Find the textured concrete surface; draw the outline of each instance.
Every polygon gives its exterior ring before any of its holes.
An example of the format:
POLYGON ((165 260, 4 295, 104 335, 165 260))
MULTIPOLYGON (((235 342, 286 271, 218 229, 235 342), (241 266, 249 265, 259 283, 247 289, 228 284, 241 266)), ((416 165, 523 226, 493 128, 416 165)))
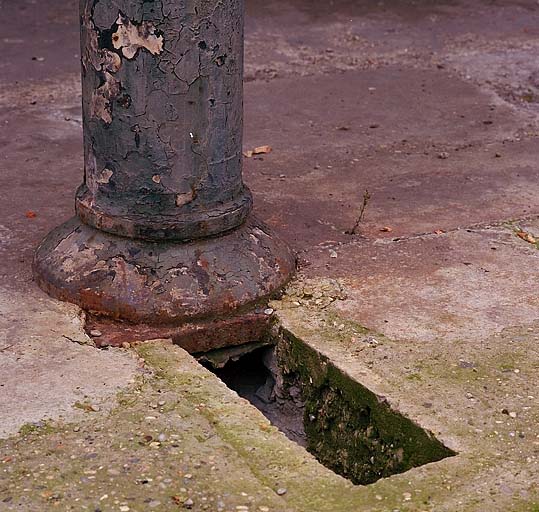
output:
MULTIPOLYGON (((416 468, 406 473, 412 502, 399 505, 390 501, 397 493, 385 494, 376 510, 536 510, 539 498, 537 484, 539 478, 537 396, 539 391, 536 380, 538 364, 537 343, 539 331, 536 315, 529 315, 520 325, 499 319, 496 325, 488 318, 489 306, 484 294, 478 294, 477 302, 487 303, 471 311, 470 329, 460 328, 455 320, 461 320, 451 310, 461 299, 444 301, 436 297, 435 284, 421 288, 428 303, 411 308, 407 305, 416 299, 416 295, 398 302, 403 312, 397 315, 390 308, 381 322, 388 327, 377 330, 365 329, 369 322, 356 322, 350 308, 360 311, 355 283, 345 280, 307 279, 295 283, 282 302, 273 302, 285 331, 302 340, 350 377, 361 383, 396 410, 434 434, 458 456, 420 468, 422 476, 417 478, 416 468), (486 317, 483 328, 473 324, 486 317), (436 483, 427 483, 431 477, 438 479, 436 483), (423 495, 428 487, 428 499, 423 495)), ((465 283, 453 275, 449 287, 460 287, 465 283)), ((384 311, 384 301, 378 301, 378 312, 384 311)), ((497 298, 498 304, 507 299, 502 295, 497 298)), ((464 298, 471 292, 463 290, 464 298)), ((395 298, 391 307, 397 309, 395 298)), ((403 475, 388 479, 394 481, 403 475)))
MULTIPOLYGON (((0 357, 14 362, 20 349, 34 370, 16 375, 7 362, 1 366, 12 396, 26 396, 28 401, 2 427, 4 435, 49 414, 57 419, 81 399, 74 389, 81 386, 84 403, 109 402, 113 413, 87 411, 89 423, 55 423, 2 442, 1 509, 26 493, 25 509, 83 500, 84 505, 110 510, 183 507, 196 487, 192 509, 211 511, 228 491, 222 510, 374 510, 383 511, 538 510, 538 353, 537 272, 539 228, 538 133, 539 91, 537 51, 539 44, 539 7, 535 1, 413 2, 361 2, 248 1, 246 27, 245 150, 267 143, 273 152, 244 160, 246 181, 253 191, 256 212, 300 252, 301 274, 282 302, 273 305, 287 330, 328 357, 332 362, 460 454, 365 487, 353 487, 316 464, 310 456, 267 427, 258 414, 207 376, 208 387, 197 388, 198 376, 181 384, 149 380, 152 391, 128 384, 139 371, 128 352, 101 352, 66 341, 62 335, 85 340, 73 309, 50 302, 33 284, 29 268, 33 249, 46 231, 72 215, 74 191, 81 179, 82 163, 76 2, 2 1, 0 11, 0 190, 0 281, 6 338, 0 357), (143 427, 161 388, 183 408, 163 417, 169 433, 183 438, 176 450, 158 457, 143 435, 158 435, 165 426, 143 427), (70 372, 79 382, 47 393, 46 407, 41 404, 47 372, 60 384, 73 356, 84 364, 70 372), (251 417, 227 424, 228 412, 221 409, 207 416, 200 404, 209 396, 215 404, 230 400, 238 415, 251 417), (121 386, 138 416, 130 418, 133 429, 120 421, 126 411, 109 398, 121 386), (259 423, 266 426, 255 436, 260 456, 255 457, 238 442, 259 423), (145 479, 155 477, 155 498, 141 483, 129 488, 125 482, 145 479), (292 479, 307 487, 303 474, 323 478, 297 494, 292 479), (137 475, 112 483, 126 465, 137 465, 137 475), (367 189, 370 195, 355 235, 347 235, 358 219, 367 189), (78 494, 80 479, 91 486, 84 496, 78 494), (88 456, 84 466, 65 463, 88 456), (283 497, 273 492, 282 485, 289 490, 283 497), (112 465, 104 447, 114 447, 112 465), (265 474, 266 468, 274 468, 278 477, 265 474), (212 454, 216 463, 204 465, 212 454)), ((178 351, 165 357, 186 370, 203 372, 178 351)), ((149 372, 163 363, 145 354, 149 372)))
MULTIPOLYGON (((366 510, 381 510, 380 501, 394 509, 404 504, 404 510, 412 510, 408 493, 415 492, 414 499, 429 502, 430 488, 445 481, 446 475, 462 469, 462 463, 455 467, 455 457, 440 462, 440 476, 429 474, 423 468, 367 486, 355 486, 322 466, 300 446, 290 442, 255 409, 251 407, 181 349, 160 340, 138 346, 137 351, 145 360, 146 373, 138 379, 136 387, 122 394, 119 406, 108 415, 98 412, 88 412, 85 419, 74 424, 64 424, 25 431, 21 436, 7 440, 1 445, 2 510, 30 511, 74 506, 81 510, 185 510, 284 512, 315 510, 320 512, 366 510)), ((450 489, 443 489, 440 494, 451 498, 450 489)))
POLYGON ((22 425, 51 420, 72 420, 81 416, 81 407, 85 405, 106 410, 115 405, 117 392, 132 384, 137 373, 137 360, 128 353, 117 350, 99 351, 91 346, 91 341, 84 331, 78 308, 52 300, 40 293, 21 292, 1 286, 0 291, 0 411, 0 437, 4 437, 18 432, 22 425))

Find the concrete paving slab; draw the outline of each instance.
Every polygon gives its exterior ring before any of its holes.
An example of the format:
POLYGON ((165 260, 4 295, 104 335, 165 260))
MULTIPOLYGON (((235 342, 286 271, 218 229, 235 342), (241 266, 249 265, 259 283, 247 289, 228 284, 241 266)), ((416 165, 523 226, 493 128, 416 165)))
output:
MULTIPOLYGON (((353 226, 366 188, 373 197, 366 213, 362 234, 373 236, 383 227, 389 227, 399 236, 462 226, 471 214, 476 222, 492 222, 503 218, 527 216, 535 212, 535 122, 528 108, 534 101, 508 102, 500 92, 502 71, 516 62, 497 32, 502 25, 516 51, 532 52, 536 34, 528 29, 537 13, 532 3, 500 3, 495 10, 482 3, 432 6, 419 3, 412 8, 391 4, 376 7, 343 2, 328 11, 314 12, 299 1, 291 4, 250 5, 247 23, 247 44, 262 44, 266 49, 278 30, 292 39, 301 25, 306 46, 341 35, 344 21, 395 51, 403 47, 403 37, 415 41, 425 56, 433 54, 456 64, 445 69, 406 60, 369 64, 364 72, 337 73, 330 81, 324 73, 338 71, 337 60, 330 52, 326 62, 309 62, 309 74, 316 75, 297 88, 296 79, 249 83, 246 89, 246 148, 270 142, 276 150, 263 161, 246 161, 246 177, 256 196, 260 214, 296 241, 297 248, 332 240, 347 240, 342 232, 353 226), (454 45, 456 34, 467 35, 472 29, 489 42, 488 49, 464 38, 454 45), (465 59, 479 59, 487 55, 480 66, 465 59), (472 67, 472 81, 464 72, 472 67), (449 159, 437 158, 447 152, 449 159), (515 206, 513 196, 521 199, 515 206), (306 87, 311 94, 301 94, 306 87)), ((2 119, 3 158, 11 163, 2 175, 2 188, 16 192, 18 205, 6 204, 2 219, 16 209, 19 217, 29 209, 39 209, 39 221, 19 223, 16 228, 38 226, 40 234, 72 214, 71 192, 81 179, 78 63, 51 51, 46 61, 32 61, 30 53, 5 59, 7 67, 26 62, 26 81, 21 83, 10 67, 4 76, 10 77, 1 93, 5 110, 2 119), (21 167, 42 189, 40 196, 28 196, 20 174, 21 167), (48 84, 40 73, 34 74, 33 65, 47 70, 48 84), (41 154, 27 156, 38 141, 41 154)), ((62 26, 76 23, 76 5, 67 10, 64 2, 50 1, 44 18, 59 24, 55 33, 64 33, 63 46, 76 54, 79 45, 62 26)), ((17 7, 27 11, 27 16, 16 16, 3 24, 20 33, 27 23, 42 26, 42 17, 26 2, 17 7)), ((40 31, 17 45, 26 53, 43 39, 40 31)), ((509 73, 521 86, 530 65, 526 64, 519 73, 509 73)), ((247 66, 261 62, 263 55, 247 51, 247 66)), ((364 51, 343 45, 343 55, 364 51)), ((355 63, 346 69, 363 68, 355 63)), ((296 52, 300 42, 292 40, 296 52)))
MULTIPOLYGON (((424 425, 429 425, 445 441, 462 451, 459 455, 363 486, 355 486, 322 466, 303 448, 289 441, 257 411, 179 348, 160 341, 143 344, 136 349, 144 357, 146 373, 135 387, 121 394, 120 404, 109 413, 87 411, 87 418, 74 424, 56 423, 22 432, 19 436, 0 442, 2 457, 2 505, 4 510, 31 510, 75 504, 82 509, 123 510, 191 510, 327 511, 365 511, 472 510, 532 510, 537 498, 535 453, 522 450, 526 442, 533 443, 534 412, 526 409, 529 399, 523 398, 518 409, 511 398, 502 401, 511 411, 518 410, 518 419, 500 413, 490 417, 484 388, 492 383, 481 358, 476 364, 479 372, 440 360, 436 372, 445 365, 444 379, 459 381, 472 392, 438 408, 445 397, 436 380, 431 388, 427 380, 406 379, 399 390, 381 378, 357 356, 350 359, 342 349, 350 330, 340 331, 339 340, 332 336, 320 338, 316 332, 323 319, 314 307, 308 310, 314 321, 303 331, 295 313, 306 311, 282 305, 281 313, 287 329, 301 330, 312 348, 331 356, 330 360, 366 383, 371 389, 424 425), (430 406, 410 405, 410 392, 432 401, 430 406)), ((510 389, 518 375, 513 372, 498 378, 504 389, 510 389)), ((386 340, 374 352, 389 344, 386 340)))
MULTIPOLYGON (((471 343, 476 343, 509 327, 533 323, 537 316, 538 299, 535 286, 538 277, 536 269, 539 255, 535 246, 518 237, 516 225, 506 225, 457 230, 453 232, 427 235, 405 240, 387 240, 381 239, 366 243, 358 243, 323 249, 311 254, 312 264, 304 270, 307 276, 319 279, 326 277, 341 279, 346 283, 350 299, 338 307, 346 316, 371 329, 397 339, 436 343, 442 340, 460 340, 471 343)), ((535 222, 521 223, 532 231, 535 222)))
MULTIPOLYGON (((341 312, 338 298, 333 305, 319 306, 312 297, 328 298, 336 294, 327 281, 310 280, 304 283, 309 291, 305 295, 305 287, 294 288, 284 302, 274 303, 287 335, 300 339, 343 372, 362 384, 391 406, 429 431, 458 453, 456 457, 422 467, 423 471, 443 478, 429 487, 431 500, 408 505, 395 506, 395 510, 533 510, 537 505, 538 460, 537 391, 534 376, 537 370, 537 321, 518 327, 507 328, 484 338, 481 342, 448 336, 433 343, 420 339, 390 338, 354 322, 348 312, 341 312), (433 497, 439 491, 449 491, 439 500, 433 497)), ((414 471, 407 473, 412 487, 419 490, 424 489, 413 477, 414 471)), ((348 291, 346 285, 337 285, 339 295, 348 291)), ((380 510, 392 510, 381 503, 380 510)))
POLYGON ((471 85, 441 72, 385 68, 381 70, 339 74, 330 81, 325 77, 302 78, 302 84, 310 91, 308 95, 294 85, 294 79, 273 80, 269 83, 249 84, 247 88, 247 146, 252 147, 267 143, 275 150, 261 159, 246 159, 246 180, 259 195, 257 206, 261 216, 284 228, 299 249, 329 241, 348 241, 345 231, 352 229, 359 215, 366 189, 371 195, 358 233, 370 238, 380 236, 380 229, 387 227, 387 236, 407 236, 440 230, 448 230, 474 223, 491 222, 530 215, 538 211, 536 187, 537 135, 532 128, 528 135, 519 134, 528 122, 509 106, 492 104, 490 95, 471 85))
MULTIPOLYGON (((382 71, 340 74, 339 88, 320 78, 306 79, 305 86, 313 89, 313 95, 298 95, 291 80, 276 80, 268 84, 250 84, 247 88, 247 121, 246 148, 269 142, 275 149, 262 160, 246 159, 245 178, 256 194, 259 214, 295 242, 298 249, 332 240, 349 241, 344 231, 351 229, 357 219, 365 190, 369 190, 371 197, 360 231, 362 235, 378 237, 381 228, 390 227, 392 231, 386 236, 405 236, 466 225, 471 216, 475 223, 527 216, 537 212, 536 168, 537 146, 535 134, 520 136, 517 131, 527 124, 507 106, 492 108, 488 96, 458 79, 436 72, 420 73, 387 69, 382 71), (366 120, 377 108, 369 92, 365 102, 356 92, 374 81, 386 83, 380 104, 395 92, 399 98, 392 108, 376 115, 378 120, 385 115, 385 121, 373 130, 366 120), (423 80, 434 80, 431 86, 438 96, 429 105, 414 104, 416 89, 411 87, 405 94, 393 79, 396 75, 404 83, 407 79, 419 90, 423 80), (457 88, 455 104, 447 106, 444 99, 450 92, 441 86, 450 82, 457 88), (460 128, 455 118, 455 105, 469 117, 460 128), (408 117, 409 130, 397 120, 408 117), (316 107, 323 101, 329 109, 321 111, 316 107), (280 130, 281 119, 287 119, 287 128, 280 130)), ((10 161, 0 178, 2 188, 10 191, 1 206, 4 229, 23 234, 28 251, 37 244, 42 234, 72 213, 72 192, 79 182, 82 171, 79 117, 76 94, 78 82, 74 80, 54 87, 30 88, 17 96, 19 104, 5 108, 1 136, 5 161, 10 161), (54 96, 43 105, 27 105, 35 100, 41 103, 52 90, 54 96), (29 152, 37 140, 41 150, 35 156, 29 152), (27 219, 27 211, 36 212, 36 218, 27 219), (40 186, 40 194, 33 194, 33 186, 40 186)), ((9 251, 12 265, 18 266, 16 252, 9 251)), ((6 103, 14 101, 13 93, 4 93, 6 103)))
POLYGON ((30 265, 33 249, 45 232, 72 214, 73 193, 82 176, 76 2, 23 0, 16 3, 4 1, 1 10, 0 65, 0 303, 0 409, 7 412, 0 422, 1 449, 0 510, 43 510, 70 507, 93 510, 170 510, 373 511, 538 510, 537 351, 536 244, 515 235, 520 229, 539 239, 537 191, 537 86, 535 72, 539 11, 535 1, 420 2, 356 2, 342 0, 314 6, 305 0, 248 2, 246 57, 246 149, 268 143, 275 149, 260 159, 246 159, 246 178, 254 192, 258 213, 301 251, 302 274, 283 300, 273 305, 283 326, 281 335, 300 341, 321 363, 352 379, 383 408, 387 404, 459 454, 364 486, 355 486, 318 464, 311 455, 282 437, 263 417, 184 353, 160 342, 137 348, 147 361, 142 376, 136 357, 120 351, 101 352, 89 346, 78 310, 48 299, 33 286, 30 265), (345 234, 357 220, 366 188, 371 196, 355 236, 345 234))
POLYGON ((290 442, 264 419, 259 412, 229 390, 216 378, 180 349, 162 342, 153 342, 139 346, 139 353, 145 358, 148 372, 135 389, 124 393, 121 404, 109 414, 89 411, 88 418, 75 426, 62 423, 32 431, 0 443, 4 481, 1 504, 5 510, 34 510, 76 503, 81 509, 126 510, 167 510, 182 509, 203 510, 316 511, 389 510, 484 510, 483 505, 512 506, 512 510, 525 510, 534 492, 521 465, 501 467, 469 455, 455 457, 382 480, 370 486, 355 486, 321 466, 303 448, 290 442), (503 479, 503 489, 497 488, 498 479, 503 479))
MULTIPOLYGON (((464 67, 453 63, 455 55, 465 57, 475 50, 495 53, 500 64, 498 80, 512 80, 513 73, 502 74, 501 66, 511 67, 511 51, 518 51, 530 46, 537 37, 537 7, 533 0, 518 2, 434 2, 425 1, 407 2, 389 1, 377 2, 341 0, 313 7, 310 2, 248 2, 248 37, 246 47, 247 61, 246 80, 266 80, 293 75, 302 76, 345 70, 382 67, 398 63, 414 68, 441 67, 458 71, 467 79, 478 79, 486 69, 480 59, 465 72, 464 67)), ((496 82, 481 81, 488 88, 496 82)))
POLYGON ((64 74, 68 70, 78 69, 80 58, 79 31, 78 24, 77 3, 71 0, 66 2, 48 1, 45 9, 41 8, 34 0, 22 0, 15 2, 8 0, 3 0, 0 4, 0 23, 2 27, 0 38, 0 51, 3 56, 0 66, 0 77, 4 80, 12 82, 25 82, 29 80, 41 80, 64 74))
POLYGON ((74 420, 81 417, 84 407, 93 407, 108 410, 115 405, 118 392, 132 384, 137 373, 137 359, 127 352, 118 350, 100 351, 93 347, 90 339, 84 331, 82 314, 78 308, 50 299, 40 291, 18 291, 13 288, 0 287, 0 411, 0 438, 15 434, 26 425, 39 424, 52 420, 74 420))

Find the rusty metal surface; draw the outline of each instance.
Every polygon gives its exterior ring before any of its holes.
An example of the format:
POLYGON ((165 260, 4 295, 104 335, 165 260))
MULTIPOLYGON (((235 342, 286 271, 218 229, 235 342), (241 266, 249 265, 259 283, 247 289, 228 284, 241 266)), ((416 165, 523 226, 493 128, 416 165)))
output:
POLYGON ((183 214, 178 214, 173 212, 169 215, 161 215, 156 218, 152 215, 132 213, 118 207, 112 211, 104 209, 93 203, 94 200, 86 185, 82 185, 77 192, 76 201, 76 213, 83 222, 100 230, 126 237, 153 240, 186 240, 212 236, 236 227, 245 221, 252 208, 252 196, 247 187, 239 198, 229 203, 210 210, 183 214))
POLYGON ((176 344, 191 353, 206 352, 225 347, 241 345, 263 339, 269 334, 273 316, 264 313, 264 307, 257 310, 221 318, 203 321, 189 322, 176 326, 153 326, 145 324, 133 324, 115 321, 101 317, 90 316, 86 324, 86 330, 93 339, 96 346, 102 348, 113 346, 119 347, 152 339, 170 339, 176 344), (97 332, 101 334, 98 336, 91 335, 97 332))
POLYGON ((189 321, 219 317, 247 309, 264 300, 284 285, 295 268, 295 258, 285 243, 280 240, 262 223, 251 217, 243 226, 222 236, 185 243, 157 243, 120 237, 96 230, 74 218, 52 231, 37 249, 34 265, 36 280, 43 289, 55 297, 77 304, 86 310, 112 318, 153 325, 177 325, 189 321))

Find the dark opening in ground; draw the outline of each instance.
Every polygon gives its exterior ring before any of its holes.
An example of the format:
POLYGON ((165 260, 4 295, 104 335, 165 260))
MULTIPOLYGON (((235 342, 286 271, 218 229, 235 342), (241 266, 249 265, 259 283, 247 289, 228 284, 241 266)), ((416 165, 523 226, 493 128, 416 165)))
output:
POLYGON ((237 392, 239 396, 244 398, 261 411, 268 420, 280 430, 291 440, 307 448, 307 438, 303 424, 304 406, 300 399, 301 391, 297 389, 296 400, 291 396, 278 396, 276 385, 276 377, 269 368, 274 357, 274 347, 263 347, 249 353, 235 361, 228 362, 223 368, 215 369, 206 364, 229 388, 237 392))
POLYGON ((388 403, 343 373, 324 357, 299 340, 291 337, 281 336, 274 346, 249 345, 235 348, 230 352, 220 351, 216 356, 205 354, 199 358, 202 364, 211 370, 229 387, 256 407, 291 440, 303 446, 328 468, 358 484, 368 484, 380 479, 427 463, 434 462, 455 454, 432 435, 390 407, 388 403))

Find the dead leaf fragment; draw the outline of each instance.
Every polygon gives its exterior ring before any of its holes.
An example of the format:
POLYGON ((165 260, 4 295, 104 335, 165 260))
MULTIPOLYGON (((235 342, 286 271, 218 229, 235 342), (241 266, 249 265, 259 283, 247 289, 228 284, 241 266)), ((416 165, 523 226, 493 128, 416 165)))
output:
POLYGON ((38 215, 33 211, 30 210, 25 213, 25 216, 30 219, 34 218, 38 215))
POLYGON ((253 150, 253 154, 257 155, 260 154, 267 154, 271 152, 272 151, 272 147, 268 145, 264 145, 262 146, 257 147, 253 150))
POLYGON ((87 412, 98 412, 100 409, 100 407, 86 402, 80 402, 78 401, 72 406, 78 409, 80 409, 87 412))
POLYGON ((534 236, 527 232, 521 230, 516 233, 517 236, 527 242, 531 244, 536 244, 537 242, 536 238, 534 236))

